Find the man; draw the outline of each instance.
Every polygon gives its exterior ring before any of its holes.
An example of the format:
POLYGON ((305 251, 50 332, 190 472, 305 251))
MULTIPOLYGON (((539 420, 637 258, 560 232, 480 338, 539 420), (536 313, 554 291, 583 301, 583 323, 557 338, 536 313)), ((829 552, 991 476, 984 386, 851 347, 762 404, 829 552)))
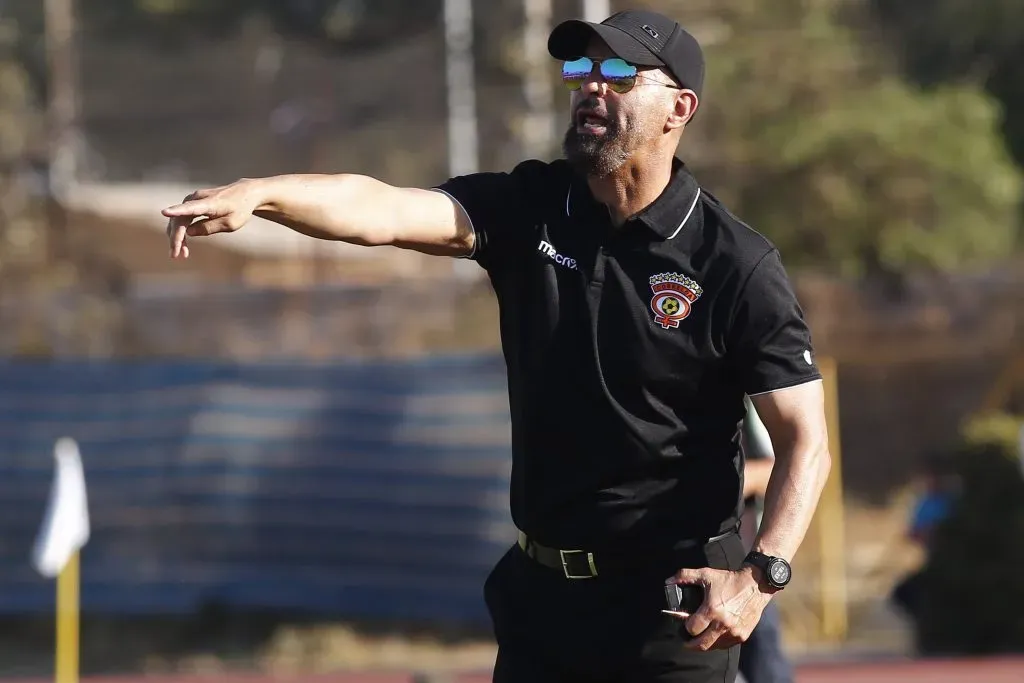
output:
MULTIPOLYGON (((754 544, 762 513, 760 502, 766 493, 773 465, 774 453, 770 438, 749 397, 744 399, 746 414, 741 431, 741 446, 745 460, 743 489, 745 504, 741 527, 741 536, 747 548, 754 544)), ((739 670, 745 683, 793 683, 793 670, 782 647, 781 636, 781 617, 776 603, 770 602, 764 610, 758 623, 740 649, 739 670)))
POLYGON ((197 192, 166 210, 172 257, 187 256, 191 238, 237 230, 254 214, 314 237, 474 259, 486 270, 496 294, 509 384, 513 455, 510 508, 521 538, 499 561, 483 586, 498 645, 495 682, 730 681, 735 679, 739 649, 770 600, 789 580, 789 563, 806 532, 829 468, 820 374, 813 363, 810 335, 775 247, 732 216, 674 156, 685 128, 698 109, 705 66, 698 42, 675 21, 655 13, 627 10, 596 24, 573 20, 558 25, 549 36, 549 53, 563 62, 563 80, 572 94, 563 160, 523 162, 509 173, 484 173, 454 178, 432 189, 399 188, 359 175, 255 178, 197 192), (748 557, 736 530, 742 499, 742 462, 737 433, 749 393, 776 446, 776 464, 765 497, 764 523, 748 557), (704 600, 693 612, 662 613, 675 584, 698 589, 704 600))

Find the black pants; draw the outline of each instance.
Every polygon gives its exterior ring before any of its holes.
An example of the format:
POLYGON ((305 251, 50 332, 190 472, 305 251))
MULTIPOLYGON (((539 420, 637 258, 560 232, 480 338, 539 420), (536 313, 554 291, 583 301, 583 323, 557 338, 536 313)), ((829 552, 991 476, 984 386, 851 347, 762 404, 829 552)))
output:
POLYGON ((500 559, 485 583, 484 594, 493 622, 498 649, 493 681, 499 683, 731 683, 736 679, 740 647, 704 652, 687 650, 682 646, 690 638, 682 621, 659 611, 665 608, 664 580, 683 567, 739 568, 746 553, 737 533, 705 546, 656 561, 640 570, 579 580, 566 579, 562 572, 534 562, 516 544, 500 559))

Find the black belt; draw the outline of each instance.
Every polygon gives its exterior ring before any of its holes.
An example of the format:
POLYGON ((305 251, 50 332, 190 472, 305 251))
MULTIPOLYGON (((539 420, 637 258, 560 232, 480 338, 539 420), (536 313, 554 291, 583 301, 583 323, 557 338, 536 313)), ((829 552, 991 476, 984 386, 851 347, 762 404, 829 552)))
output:
MULTIPOLYGON (((598 562, 593 552, 577 549, 559 549, 545 546, 527 537, 521 530, 518 535, 518 545, 528 557, 547 567, 562 571, 567 579, 586 579, 598 576, 598 568, 605 565, 605 561, 598 562)), ((736 533, 738 529, 734 527, 718 535, 703 539, 684 540, 673 545, 673 550, 677 551, 702 547, 709 543, 721 540, 736 533)), ((608 564, 618 564, 613 561, 608 564)))

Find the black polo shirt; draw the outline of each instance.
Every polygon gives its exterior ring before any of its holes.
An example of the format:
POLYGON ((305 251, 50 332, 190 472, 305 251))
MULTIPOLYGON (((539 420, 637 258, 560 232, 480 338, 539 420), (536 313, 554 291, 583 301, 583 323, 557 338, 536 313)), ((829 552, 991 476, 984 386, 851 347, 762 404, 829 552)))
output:
POLYGON ((555 547, 594 550, 669 545, 687 539, 713 535, 734 523, 741 511, 742 462, 738 426, 744 415, 743 395, 768 392, 817 379, 809 331, 775 246, 734 217, 676 159, 673 179, 655 202, 615 230, 605 207, 593 198, 586 181, 562 161, 547 163, 533 160, 520 163, 511 173, 482 173, 453 178, 437 188, 455 198, 467 211, 477 236, 472 257, 488 272, 500 309, 500 331, 508 374, 513 456, 510 502, 514 524, 541 543, 555 547))

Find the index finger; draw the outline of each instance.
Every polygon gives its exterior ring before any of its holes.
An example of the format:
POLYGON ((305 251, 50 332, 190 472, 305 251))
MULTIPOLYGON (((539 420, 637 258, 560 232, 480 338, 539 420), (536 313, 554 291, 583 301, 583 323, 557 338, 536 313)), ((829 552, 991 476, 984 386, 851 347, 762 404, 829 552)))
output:
POLYGON ((162 214, 167 217, 185 217, 194 218, 202 216, 211 216, 215 214, 215 209, 212 201, 201 199, 195 199, 190 196, 184 201, 178 204, 167 207, 162 210, 162 214))
POLYGON ((675 575, 669 578, 666 582, 667 584, 700 585, 706 585, 708 582, 708 568, 702 568, 698 569, 692 568, 682 568, 675 575))

